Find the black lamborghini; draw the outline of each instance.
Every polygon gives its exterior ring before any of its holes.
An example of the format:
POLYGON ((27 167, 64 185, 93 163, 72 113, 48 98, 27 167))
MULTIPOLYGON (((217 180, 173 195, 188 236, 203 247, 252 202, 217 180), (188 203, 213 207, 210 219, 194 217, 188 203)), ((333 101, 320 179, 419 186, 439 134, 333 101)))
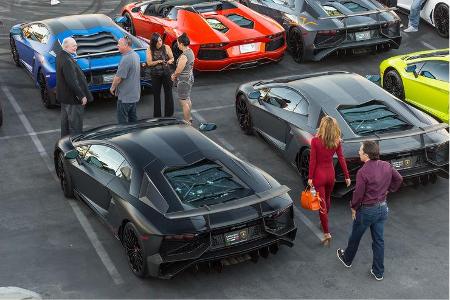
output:
POLYGON ((287 193, 290 189, 278 183, 267 173, 229 153, 185 122, 170 118, 144 120, 136 124, 103 126, 79 135, 63 137, 57 144, 54 153, 54 163, 65 197, 78 197, 85 201, 109 226, 125 248, 129 265, 134 274, 141 277, 149 275, 162 278, 170 278, 187 268, 205 266, 220 268, 224 265, 249 259, 256 261, 259 256, 267 257, 270 252, 275 254, 281 244, 292 246, 297 230, 293 218, 293 202, 287 193))
MULTIPOLYGON (((436 181, 438 175, 448 178, 449 154, 449 135, 446 129, 448 124, 440 124, 432 117, 401 101, 375 84, 357 74, 345 72, 327 72, 305 75, 297 75, 243 84, 236 90, 236 113, 240 127, 245 133, 250 134, 256 131, 267 141, 280 151, 285 159, 297 168, 304 182, 308 179, 310 143, 318 128, 322 117, 328 115, 336 118, 342 131, 343 147, 351 177, 354 183, 356 172, 362 165, 358 153, 361 141, 374 140, 379 142, 381 150, 381 159, 388 161, 398 170, 407 181, 427 183, 436 181)), ((344 183, 344 176, 335 158, 336 183, 344 183)), ((337 186, 335 196, 342 196, 351 191, 353 187, 347 188, 337 186)))

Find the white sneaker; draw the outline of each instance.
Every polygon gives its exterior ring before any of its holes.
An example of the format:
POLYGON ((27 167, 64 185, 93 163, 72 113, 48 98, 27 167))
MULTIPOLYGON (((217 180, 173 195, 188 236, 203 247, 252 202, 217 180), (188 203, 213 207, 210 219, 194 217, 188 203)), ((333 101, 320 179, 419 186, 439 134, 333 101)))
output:
POLYGON ((51 6, 59 4, 61 2, 57 0, 51 0, 50 3, 50 5, 53 5, 51 6))
POLYGON ((410 26, 403 31, 407 33, 413 32, 417 32, 418 30, 418 28, 415 28, 411 26, 410 26))

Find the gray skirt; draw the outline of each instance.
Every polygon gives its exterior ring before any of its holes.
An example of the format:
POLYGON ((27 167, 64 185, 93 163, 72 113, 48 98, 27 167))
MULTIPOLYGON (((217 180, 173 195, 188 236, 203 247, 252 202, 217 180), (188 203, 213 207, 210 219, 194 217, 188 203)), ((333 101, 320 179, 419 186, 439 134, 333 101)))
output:
POLYGON ((177 81, 177 91, 179 100, 190 100, 190 97, 192 86, 194 82, 193 78, 179 78, 177 81))

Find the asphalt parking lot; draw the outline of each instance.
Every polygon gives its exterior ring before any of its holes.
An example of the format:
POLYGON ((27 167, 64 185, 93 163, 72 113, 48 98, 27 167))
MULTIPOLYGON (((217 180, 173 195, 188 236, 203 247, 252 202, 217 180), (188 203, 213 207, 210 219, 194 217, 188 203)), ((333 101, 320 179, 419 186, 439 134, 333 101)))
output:
MULTIPOLYGON (((55 178, 51 156, 55 142, 59 137, 59 109, 48 110, 42 106, 39 92, 23 69, 17 68, 13 63, 9 48, 9 28, 17 23, 70 14, 103 13, 113 16, 128 1, 108 0, 62 0, 60 5, 51 7, 48 0, 0 0, 0 100, 4 114, 4 123, 0 131, 0 287, 15 286, 31 290, 46 298, 449 298, 449 181, 440 177, 435 185, 406 187, 389 197, 390 217, 385 230, 385 280, 377 283, 369 274, 372 259, 369 233, 364 237, 352 269, 345 269, 336 258, 335 249, 345 245, 351 228, 351 217, 347 202, 334 198, 330 215, 330 227, 334 239, 331 248, 322 248, 319 242, 318 215, 299 209, 296 218, 298 230, 295 246, 291 248, 281 248, 277 254, 261 260, 256 264, 249 262, 225 267, 223 272, 186 272, 171 280, 148 279, 142 280, 134 276, 129 269, 120 243, 84 203, 65 199, 55 178)), ((330 57, 320 62, 296 64, 288 53, 280 63, 262 66, 254 69, 197 75, 192 98, 196 121, 208 120, 217 124, 218 130, 206 134, 223 147, 267 171, 283 184, 291 188, 291 195, 299 208, 298 197, 303 186, 295 170, 285 162, 260 138, 245 135, 240 131, 235 115, 233 103, 234 92, 239 83, 278 76, 332 70, 352 71, 363 75, 377 73, 379 63, 389 56, 421 50, 448 47, 448 40, 440 38, 429 25, 422 23, 420 33, 404 35, 400 49, 375 55, 340 57, 330 57)), ((89 106, 85 115, 85 128, 115 122, 115 102, 111 100, 99 100, 89 106)), ((153 95, 145 95, 138 105, 138 118, 152 117, 153 95)))

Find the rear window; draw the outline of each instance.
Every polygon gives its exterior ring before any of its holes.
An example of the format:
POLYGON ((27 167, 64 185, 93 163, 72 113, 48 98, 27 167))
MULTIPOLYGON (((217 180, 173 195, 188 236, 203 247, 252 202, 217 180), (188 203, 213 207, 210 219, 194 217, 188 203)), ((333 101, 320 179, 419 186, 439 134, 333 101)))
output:
POLYGON ((352 106, 340 106, 338 110, 354 133, 358 135, 369 135, 379 133, 409 129, 413 126, 392 110, 381 102, 377 101, 371 101, 362 105, 352 106))
POLYGON ((239 26, 244 28, 253 29, 254 27, 254 23, 253 21, 242 16, 237 14, 230 14, 226 16, 229 20, 233 22, 239 26))
POLYGON ((194 207, 200 207, 204 205, 211 205, 225 202, 250 195, 252 191, 241 183, 222 166, 212 161, 204 160, 195 164, 180 168, 165 171, 165 177, 166 177, 182 203, 190 205, 194 207))
POLYGON ((206 20, 210 27, 214 29, 223 33, 225 33, 228 31, 228 27, 227 27, 222 23, 218 20, 214 18, 207 18, 206 20))

